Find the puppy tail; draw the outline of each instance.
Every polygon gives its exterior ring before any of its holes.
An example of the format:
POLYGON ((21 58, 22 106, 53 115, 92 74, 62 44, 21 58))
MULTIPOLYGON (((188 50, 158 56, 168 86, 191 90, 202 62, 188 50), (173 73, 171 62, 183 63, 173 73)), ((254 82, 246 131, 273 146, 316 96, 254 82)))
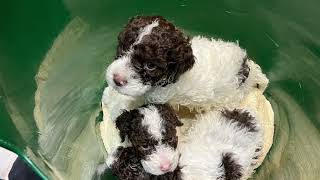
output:
POLYGON ((254 62, 252 60, 248 60, 248 62, 247 62, 250 69, 250 71, 248 79, 246 81, 247 86, 250 87, 259 89, 262 92, 264 92, 268 85, 269 81, 265 74, 262 71, 259 65, 258 65, 254 62))

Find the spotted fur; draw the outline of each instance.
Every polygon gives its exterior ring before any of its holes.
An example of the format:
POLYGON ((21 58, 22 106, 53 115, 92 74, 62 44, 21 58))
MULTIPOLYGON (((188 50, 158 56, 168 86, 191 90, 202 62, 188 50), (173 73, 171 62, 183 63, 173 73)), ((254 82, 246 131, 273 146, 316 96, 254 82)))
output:
POLYGON ((237 122, 237 125, 242 128, 247 128, 250 132, 254 132, 257 131, 256 126, 255 120, 253 116, 247 111, 244 111, 240 109, 234 109, 232 110, 224 110, 222 113, 227 119, 233 121, 233 122, 237 122))
POLYGON ((227 180, 240 180, 243 174, 242 173, 243 170, 242 169, 241 165, 237 163, 235 159, 233 157, 232 153, 226 153, 222 155, 222 166, 224 170, 224 175, 223 173, 222 179, 227 180))

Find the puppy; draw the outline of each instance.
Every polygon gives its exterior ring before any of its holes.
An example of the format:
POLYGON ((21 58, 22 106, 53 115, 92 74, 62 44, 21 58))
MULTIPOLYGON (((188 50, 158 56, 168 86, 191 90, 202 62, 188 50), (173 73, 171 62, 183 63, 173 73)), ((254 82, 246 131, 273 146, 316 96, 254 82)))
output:
POLYGON ((174 179, 179 179, 180 175, 179 174, 180 170, 177 168, 179 159, 179 154, 177 150, 177 146, 178 140, 176 134, 176 126, 183 126, 175 114, 172 108, 167 105, 159 105, 151 104, 129 111, 123 112, 116 120, 116 126, 119 130, 120 135, 122 142, 129 140, 132 146, 127 147, 121 146, 116 149, 116 151, 110 154, 107 160, 107 165, 111 168, 113 173, 121 179, 167 179, 165 178, 174 179))
POLYGON ((220 40, 210 39, 198 36, 191 39, 180 30, 161 16, 137 16, 130 20, 118 37, 118 43, 116 57, 113 63, 107 68, 106 77, 109 86, 116 90, 121 94, 138 98, 143 98, 145 103, 168 103, 171 105, 182 105, 191 108, 201 108, 229 106, 235 105, 241 101, 252 89, 257 88, 263 92, 267 86, 268 80, 258 65, 248 58, 246 51, 240 48, 237 44, 220 40))
POLYGON ((257 161, 260 155, 263 144, 263 130, 256 116, 248 109, 222 109, 215 111, 211 111, 205 114, 198 116, 198 123, 189 132, 186 138, 186 143, 179 144, 179 148, 181 155, 179 165, 181 168, 182 179, 187 180, 195 180, 199 179, 206 180, 229 180, 248 179, 257 167, 257 161))
POLYGON ((113 173, 121 179, 172 179, 195 180, 199 179, 208 180, 228 180, 247 179, 253 172, 256 167, 256 162, 261 154, 261 150, 263 143, 263 131, 259 122, 255 114, 246 109, 231 109, 224 108, 206 113, 197 117, 198 122, 195 126, 191 128, 185 142, 181 143, 177 150, 176 126, 182 125, 174 113, 173 109, 166 105, 148 105, 137 109, 125 112, 117 118, 116 125, 120 132, 120 136, 123 142, 127 140, 131 141, 131 146, 127 147, 119 146, 117 150, 108 157, 107 164, 111 168, 113 173))

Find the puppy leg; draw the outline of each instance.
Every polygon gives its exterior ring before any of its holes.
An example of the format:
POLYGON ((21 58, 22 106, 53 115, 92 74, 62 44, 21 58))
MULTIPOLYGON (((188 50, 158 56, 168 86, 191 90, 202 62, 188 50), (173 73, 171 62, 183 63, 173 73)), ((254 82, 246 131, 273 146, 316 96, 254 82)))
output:
POLYGON ((128 96, 123 95, 119 93, 111 87, 109 86, 110 87, 106 87, 103 93, 102 100, 103 105, 107 108, 107 110, 109 113, 109 120, 110 118, 113 122, 123 111, 124 110, 131 110, 137 108, 142 105, 143 105, 143 98, 135 98, 128 96))

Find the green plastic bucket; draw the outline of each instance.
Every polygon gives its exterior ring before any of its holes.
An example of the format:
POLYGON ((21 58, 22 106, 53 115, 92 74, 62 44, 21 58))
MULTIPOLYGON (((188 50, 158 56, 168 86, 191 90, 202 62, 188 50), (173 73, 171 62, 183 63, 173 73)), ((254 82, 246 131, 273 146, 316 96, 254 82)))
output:
POLYGON ((274 143, 268 156, 252 178, 259 179, 317 180, 320 176, 320 96, 317 95, 320 89, 320 44, 319 1, 277 0, 243 1, 225 0, 221 1, 203 0, 194 1, 182 0, 166 0, 158 1, 140 0, 136 1, 84 0, 47 1, 39 0, 22 1, 13 0, 1 2, 0 10, 0 145, 20 155, 45 179, 92 179, 96 166, 104 160, 104 148, 100 140, 98 127, 100 106, 99 102, 104 85, 104 70, 115 54, 117 34, 130 17, 136 15, 162 15, 184 30, 190 35, 203 35, 238 42, 261 67, 270 79, 270 85, 265 94, 274 108, 276 129, 274 143))

